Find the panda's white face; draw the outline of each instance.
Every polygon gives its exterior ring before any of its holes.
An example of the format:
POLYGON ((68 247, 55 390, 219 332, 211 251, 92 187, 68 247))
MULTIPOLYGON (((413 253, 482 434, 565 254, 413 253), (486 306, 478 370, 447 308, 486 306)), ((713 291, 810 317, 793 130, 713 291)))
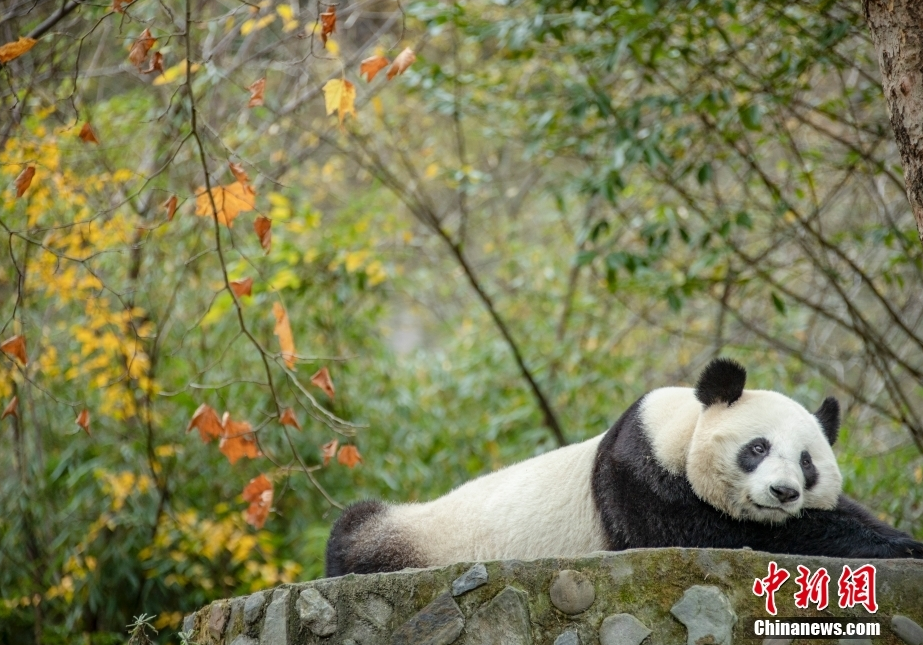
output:
POLYGON ((805 508, 831 509, 835 507, 841 490, 842 480, 833 452, 818 418, 792 399, 773 391, 745 390, 730 406, 722 402, 703 407, 687 447, 685 465, 685 474, 693 489, 701 499, 736 518, 766 522, 779 523, 799 514, 805 508))

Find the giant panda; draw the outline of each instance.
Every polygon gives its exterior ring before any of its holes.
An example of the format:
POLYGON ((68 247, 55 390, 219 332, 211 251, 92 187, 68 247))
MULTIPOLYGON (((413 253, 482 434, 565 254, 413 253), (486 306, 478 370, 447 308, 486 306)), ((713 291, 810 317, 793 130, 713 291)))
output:
POLYGON ((923 557, 923 544, 874 518, 868 510, 841 494, 841 477, 832 449, 839 430, 839 406, 835 398, 827 398, 813 415, 791 398, 773 391, 745 390, 746 370, 736 362, 717 358, 702 371, 695 388, 667 387, 650 391, 629 407, 606 433, 578 444, 564 447, 475 479, 430 502, 389 505, 375 500, 349 506, 334 524, 326 551, 326 575, 333 576, 445 565, 461 561, 579 556, 595 551, 650 547, 750 548, 769 552, 856 558, 923 557))

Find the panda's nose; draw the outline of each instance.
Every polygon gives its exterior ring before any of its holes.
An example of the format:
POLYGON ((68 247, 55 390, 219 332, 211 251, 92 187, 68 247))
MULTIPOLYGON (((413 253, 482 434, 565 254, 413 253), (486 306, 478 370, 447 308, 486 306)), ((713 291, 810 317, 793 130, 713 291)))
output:
POLYGON ((780 502, 785 503, 799 499, 800 493, 798 490, 784 486, 770 486, 770 491, 780 502))

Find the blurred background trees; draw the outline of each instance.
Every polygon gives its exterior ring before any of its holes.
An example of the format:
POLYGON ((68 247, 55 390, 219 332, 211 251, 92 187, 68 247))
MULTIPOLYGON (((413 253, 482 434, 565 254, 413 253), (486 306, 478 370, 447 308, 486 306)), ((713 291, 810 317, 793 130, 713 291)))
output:
POLYGON ((881 89, 874 48, 857 3, 706 0, 391 2, 198 2, 174 0, 98 3, 9 0, 0 16, 0 45, 32 34, 38 42, 0 68, 2 209, 0 213, 0 341, 24 338, 26 363, 9 344, 0 356, 0 404, 16 408, 0 422, 0 640, 11 643, 122 642, 133 615, 152 613, 166 643, 187 612, 213 599, 322 575, 325 539, 339 506, 368 497, 427 500, 482 472, 603 432, 638 395, 656 386, 689 384, 711 356, 731 355, 749 368, 749 387, 782 390, 812 409, 831 393, 844 403, 844 430, 836 449, 848 492, 902 529, 923 538, 923 298, 923 258, 881 89), (229 415, 222 449, 185 430, 201 405, 229 415), (360 62, 377 54, 392 59, 409 46, 417 58, 401 75, 359 78, 360 62), (324 88, 330 80, 351 82, 356 98, 327 114, 324 88), (261 456, 230 461, 229 441, 252 437, 261 456), (243 487, 263 473, 272 484, 272 497, 242 498, 243 487), (324 366, 332 377, 333 397, 311 381, 324 366), (287 315, 295 348, 287 347, 275 312, 287 315), (271 243, 253 229, 260 217, 271 219, 271 243), (323 13, 338 17, 324 46, 323 13), (253 295, 231 294, 249 277, 253 295), (214 219, 239 209, 231 227, 214 219), (289 407, 299 426, 279 423, 289 407), (264 78, 262 105, 250 97, 264 78), (87 431, 74 421, 86 409, 87 431))

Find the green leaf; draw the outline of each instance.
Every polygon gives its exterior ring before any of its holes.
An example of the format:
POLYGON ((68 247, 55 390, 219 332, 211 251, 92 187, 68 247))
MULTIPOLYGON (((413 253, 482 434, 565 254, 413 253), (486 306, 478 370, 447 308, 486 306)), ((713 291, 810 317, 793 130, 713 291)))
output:
POLYGON ((771 292, 771 296, 774 306, 778 312, 782 315, 786 315, 786 306, 784 302, 775 292, 771 292))
POLYGON ((761 130, 762 109, 758 105, 750 104, 739 108, 739 114, 744 127, 750 130, 761 130))
POLYGON ((590 264, 594 260, 597 255, 597 251, 582 251, 577 254, 576 261, 576 266, 584 266, 590 264))
POLYGON ((701 165, 698 171, 697 176, 698 183, 703 185, 710 181, 713 176, 713 172, 712 167, 710 163, 706 163, 701 165))

